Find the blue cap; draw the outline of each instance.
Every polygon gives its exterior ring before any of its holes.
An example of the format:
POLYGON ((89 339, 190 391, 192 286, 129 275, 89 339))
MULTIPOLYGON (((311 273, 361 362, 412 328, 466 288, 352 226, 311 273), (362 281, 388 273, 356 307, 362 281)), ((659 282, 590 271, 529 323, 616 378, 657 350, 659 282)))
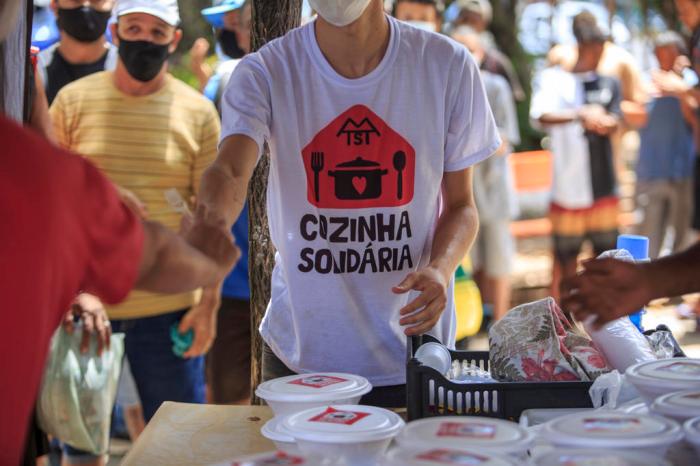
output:
POLYGON ((618 235, 617 248, 629 251, 635 260, 644 260, 649 259, 649 240, 646 236, 632 235, 618 235))
POLYGON ((201 13, 208 22, 215 28, 221 28, 224 26, 223 19, 228 12, 241 8, 245 4, 246 0, 213 0, 212 7, 207 8, 202 10, 201 13))

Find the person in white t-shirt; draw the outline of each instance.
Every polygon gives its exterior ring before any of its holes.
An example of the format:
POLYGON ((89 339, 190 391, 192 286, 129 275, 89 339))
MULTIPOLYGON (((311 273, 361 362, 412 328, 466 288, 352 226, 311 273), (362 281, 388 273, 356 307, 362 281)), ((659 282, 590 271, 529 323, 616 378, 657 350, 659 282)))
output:
POLYGON ((242 210, 248 183, 266 141, 270 148, 268 207, 271 237, 277 250, 270 303, 259 331, 267 345, 263 359, 263 380, 296 373, 339 371, 366 376, 375 388, 362 402, 384 406, 405 405, 406 336, 430 333, 449 346, 454 346, 455 331, 453 274, 475 238, 479 223, 472 192, 472 166, 490 156, 501 143, 475 62, 464 47, 446 38, 397 21, 384 13, 382 0, 310 0, 319 18, 241 59, 223 96, 223 129, 218 160, 204 173, 197 209, 201 220, 229 228, 242 210))

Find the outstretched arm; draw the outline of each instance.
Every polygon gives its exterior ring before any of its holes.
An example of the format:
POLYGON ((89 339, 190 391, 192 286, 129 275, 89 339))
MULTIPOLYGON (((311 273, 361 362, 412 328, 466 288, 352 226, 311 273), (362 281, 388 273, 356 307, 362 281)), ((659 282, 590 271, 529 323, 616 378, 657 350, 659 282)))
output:
POLYGON ((243 135, 234 135, 227 138, 222 142, 217 159, 204 173, 199 192, 197 209, 199 218, 209 225, 219 225, 230 229, 240 214, 246 201, 248 184, 257 163, 258 145, 253 139, 243 135))
POLYGON ((562 306, 581 320, 594 316, 595 325, 599 326, 623 316, 636 312, 650 301, 657 298, 677 296, 700 291, 700 242, 686 251, 644 264, 635 264, 612 259, 594 260, 583 264, 584 272, 562 283, 562 306))
POLYGON ((186 239, 156 222, 144 221, 144 244, 137 282, 135 287, 147 291, 163 293, 175 293, 189 291, 202 287, 215 286, 226 277, 240 256, 240 252, 233 242, 232 238, 225 230, 201 224, 196 225, 186 234, 186 239))

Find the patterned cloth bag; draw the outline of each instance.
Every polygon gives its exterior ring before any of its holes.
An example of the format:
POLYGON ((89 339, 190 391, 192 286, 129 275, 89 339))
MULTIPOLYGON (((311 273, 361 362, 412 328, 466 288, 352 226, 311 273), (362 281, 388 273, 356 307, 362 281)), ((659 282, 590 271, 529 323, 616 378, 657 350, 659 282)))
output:
POLYGON ((573 327, 556 303, 552 297, 519 306, 513 309, 501 320, 493 325, 489 332, 490 348, 490 370, 493 377, 500 381, 516 382, 521 381, 541 382, 548 381, 591 381, 611 370, 603 356, 594 346, 591 340, 573 327))

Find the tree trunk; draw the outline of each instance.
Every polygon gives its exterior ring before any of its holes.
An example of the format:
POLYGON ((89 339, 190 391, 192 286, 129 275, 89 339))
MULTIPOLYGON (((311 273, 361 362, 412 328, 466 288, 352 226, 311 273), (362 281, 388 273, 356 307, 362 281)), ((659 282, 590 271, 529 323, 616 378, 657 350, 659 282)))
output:
MULTIPOLYGON (((262 344, 258 329, 270 299, 271 277, 274 261, 274 250, 270 239, 266 205, 266 198, 269 168, 269 150, 267 144, 251 180, 248 193, 250 242, 249 247, 249 268, 250 272, 252 344, 251 385, 253 392, 261 380, 262 344)), ((301 0, 252 0, 252 50, 257 50, 271 40, 284 34, 289 30, 299 25, 301 17, 301 0)), ((253 393, 253 404, 261 403, 253 393)))

